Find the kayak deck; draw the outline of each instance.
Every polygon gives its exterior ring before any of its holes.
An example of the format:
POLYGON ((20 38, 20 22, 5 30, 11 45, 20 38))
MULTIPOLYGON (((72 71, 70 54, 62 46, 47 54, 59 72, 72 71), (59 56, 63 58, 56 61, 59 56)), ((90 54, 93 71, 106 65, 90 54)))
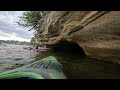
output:
POLYGON ((0 79, 18 79, 22 78, 26 79, 24 78, 29 79, 27 78, 32 79, 66 79, 66 77, 63 71, 62 72, 62 67, 60 63, 59 63, 55 57, 51 56, 47 57, 35 62, 19 68, 12 70, 1 73, 0 74, 0 79))

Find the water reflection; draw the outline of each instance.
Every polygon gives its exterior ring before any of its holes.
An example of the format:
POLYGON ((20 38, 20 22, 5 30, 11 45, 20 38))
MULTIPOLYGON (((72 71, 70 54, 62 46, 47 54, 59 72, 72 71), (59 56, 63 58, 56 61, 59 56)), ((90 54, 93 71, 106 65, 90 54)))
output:
POLYGON ((102 61, 95 59, 90 58, 85 56, 86 57, 81 56, 80 53, 73 53, 57 52, 46 52, 46 53, 38 55, 36 57, 37 60, 41 58, 43 58, 47 56, 51 55, 55 56, 62 65, 64 70, 63 70, 66 74, 68 77, 68 79, 120 79, 120 65, 118 64, 114 64, 116 63, 102 61))
POLYGON ((9 45, 5 46, 0 46, 0 72, 6 71, 12 69, 19 67, 41 59, 43 58, 51 55, 56 57, 58 61, 62 64, 63 68, 63 70, 66 74, 68 77, 68 79, 120 79, 120 65, 118 64, 102 61, 95 59, 89 58, 85 56, 85 57, 80 54, 81 53, 60 52, 61 51, 57 52, 50 51, 38 54, 34 51, 26 50, 23 49, 24 46, 20 45, 9 45))

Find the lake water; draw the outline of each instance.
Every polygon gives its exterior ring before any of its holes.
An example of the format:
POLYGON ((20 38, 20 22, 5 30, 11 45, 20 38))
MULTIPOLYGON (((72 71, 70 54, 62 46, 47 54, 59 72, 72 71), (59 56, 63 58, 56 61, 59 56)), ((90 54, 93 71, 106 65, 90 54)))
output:
POLYGON ((25 46, 21 45, 15 45, 7 44, 4 46, 5 45, 0 45, 0 72, 6 71, 11 69, 16 68, 20 66, 26 65, 27 64, 34 60, 34 58, 36 54, 36 52, 34 51, 28 51, 22 48, 25 46))
POLYGON ((66 74, 68 77, 68 79, 120 79, 120 65, 118 64, 113 63, 109 62, 102 61, 95 59, 90 58, 81 56, 80 53, 74 53, 56 52, 50 51, 39 54, 34 51, 27 50, 23 49, 24 45, 10 45, 4 46, 0 45, 0 72, 1 72, 13 69, 30 63, 51 55, 51 56, 55 56, 62 65, 63 66, 63 70, 66 74))

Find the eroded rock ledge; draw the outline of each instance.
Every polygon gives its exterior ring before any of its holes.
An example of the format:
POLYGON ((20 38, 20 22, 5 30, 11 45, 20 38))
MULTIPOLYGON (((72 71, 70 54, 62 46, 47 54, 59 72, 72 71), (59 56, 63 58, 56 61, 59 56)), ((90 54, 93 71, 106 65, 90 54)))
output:
POLYGON ((87 56, 96 58, 101 59, 105 59, 109 61, 118 62, 119 62, 120 58, 120 12, 118 11, 52 11, 45 16, 45 17, 40 20, 38 25, 39 27, 38 31, 37 32, 38 37, 38 41, 37 45, 54 45, 58 43, 63 40, 67 40, 67 41, 75 43, 82 47, 84 51, 87 56), (116 58, 118 60, 112 60, 112 58, 116 58))

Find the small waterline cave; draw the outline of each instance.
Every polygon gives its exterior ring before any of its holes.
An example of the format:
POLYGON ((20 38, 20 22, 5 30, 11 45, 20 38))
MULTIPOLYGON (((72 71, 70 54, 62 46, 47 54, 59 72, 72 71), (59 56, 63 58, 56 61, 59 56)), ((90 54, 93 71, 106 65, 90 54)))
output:
POLYGON ((86 55, 84 51, 78 44, 74 43, 64 40, 65 41, 61 41, 53 46, 52 45, 52 49, 56 52, 61 52, 73 54, 79 54, 81 56, 85 57, 86 55))

